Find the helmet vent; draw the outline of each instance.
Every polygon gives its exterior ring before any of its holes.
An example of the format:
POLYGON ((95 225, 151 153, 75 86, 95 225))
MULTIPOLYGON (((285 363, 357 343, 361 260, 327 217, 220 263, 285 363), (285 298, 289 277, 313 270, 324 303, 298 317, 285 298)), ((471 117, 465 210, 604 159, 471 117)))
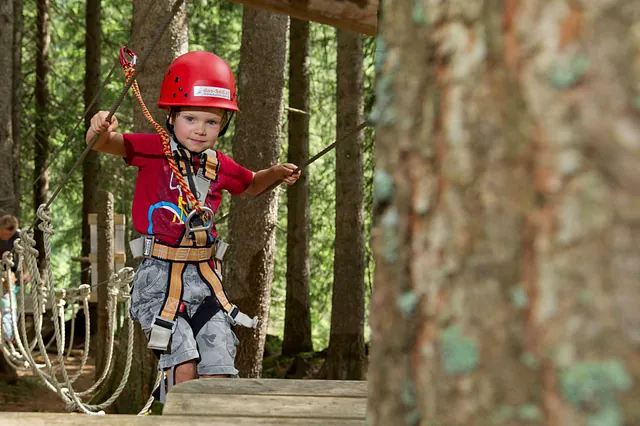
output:
POLYGON ((179 81, 179 77, 175 77, 174 82, 178 83, 177 82, 179 81))

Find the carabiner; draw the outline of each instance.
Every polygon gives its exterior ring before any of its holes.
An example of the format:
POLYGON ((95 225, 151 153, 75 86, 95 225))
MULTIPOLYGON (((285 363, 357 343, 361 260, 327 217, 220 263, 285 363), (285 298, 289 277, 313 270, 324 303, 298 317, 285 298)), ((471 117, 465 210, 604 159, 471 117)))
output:
POLYGON ((121 65, 125 70, 128 68, 133 67, 136 65, 137 59, 137 55, 131 50, 125 46, 122 46, 120 50, 119 61, 121 65), (126 58, 127 54, 132 60, 132 62, 131 62, 126 58))
POLYGON ((191 220, 199 213, 194 209, 189 213, 185 222, 186 234, 187 237, 193 233, 201 231, 205 231, 208 233, 211 229, 213 225, 213 220, 214 214, 212 210, 206 206, 202 206, 202 213, 205 213, 209 215, 209 220, 207 225, 205 225, 193 228, 191 226, 191 220))

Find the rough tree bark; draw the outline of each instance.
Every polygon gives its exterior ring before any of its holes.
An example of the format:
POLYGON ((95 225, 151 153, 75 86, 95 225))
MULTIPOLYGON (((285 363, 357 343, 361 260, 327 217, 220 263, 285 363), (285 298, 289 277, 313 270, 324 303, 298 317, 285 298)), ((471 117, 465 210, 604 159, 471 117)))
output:
MULTIPOLYGON (((2 102, 0 105, 0 158, 2 158, 2 167, 0 167, 0 179, 8 184, 0 186, 0 214, 14 214, 16 201, 13 182, 14 164, 12 160, 13 141, 12 128, 12 102, 2 102)), ((5 46, 13 46, 13 2, 4 2, 0 7, 0 42, 5 46)), ((13 55, 12 51, 8 49, 3 49, 0 53, 0 65, 8 74, 7 78, 0 79, 0 95, 7 99, 11 99, 12 93, 12 87, 13 55)))
MULTIPOLYGON (((364 322, 365 318, 364 301, 365 281, 364 202, 364 177, 363 173, 364 151, 364 133, 360 132, 336 146, 336 228, 330 338, 325 370, 329 379, 363 380, 365 372, 364 322)), ((336 108, 337 138, 339 139, 357 127, 364 119, 363 73, 363 54, 362 37, 358 34, 338 31, 337 78, 337 104, 336 108)))
POLYGON ((385 3, 378 47, 376 183, 375 188, 376 227, 373 239, 377 266, 371 311, 372 343, 368 421, 370 425, 411 424, 484 426, 488 424, 572 426, 627 425, 640 423, 637 350, 640 343, 639 230, 640 135, 637 73, 640 68, 640 3, 626 0, 602 2, 476 1, 432 4, 426 12, 419 4, 385 3))
MULTIPOLYGON (((254 171, 266 168, 279 163, 280 147, 280 136, 288 23, 288 17, 260 10, 245 9, 243 16, 243 30, 238 88, 240 112, 233 141, 233 154, 235 161, 254 171)), ((237 351, 236 365, 242 377, 259 377, 262 370, 262 360, 267 327, 270 298, 270 289, 273 277, 273 257, 275 249, 275 227, 277 222, 278 196, 280 190, 276 189, 252 203, 251 208, 239 212, 230 218, 230 232, 231 250, 226 262, 225 284, 228 288, 231 299, 242 311, 252 316, 257 315, 261 321, 257 329, 235 328, 241 343, 237 351)), ((248 202, 241 197, 233 197, 230 211, 238 211, 248 202)))
MULTIPOLYGON (((164 126, 166 119, 166 111, 156 107, 156 103, 158 99, 160 87, 164 76, 164 72, 173 59, 188 51, 187 13, 185 4, 183 5, 161 37, 145 64, 139 77, 137 78, 142 96, 155 121, 164 126)), ((134 6, 132 50, 141 56, 148 47, 160 24, 177 0, 134 0, 134 6)), ((134 114, 134 126, 136 132, 156 132, 144 117, 138 105, 135 101, 134 114)))
MULTIPOLYGON (((44 171, 48 164, 50 125, 49 109, 50 105, 48 82, 50 68, 48 54, 50 42, 49 14, 50 0, 37 0, 36 5, 37 9, 36 22, 36 52, 35 107, 36 112, 35 121, 34 172, 33 195, 35 213, 40 205, 46 203, 48 197, 49 183, 49 171, 44 171)), ((40 270, 44 268, 45 257, 43 235, 38 226, 36 227, 34 234, 39 255, 40 270)))
POLYGON ((15 202, 14 215, 19 218, 21 214, 21 183, 20 185, 21 175, 20 159, 21 155, 21 126, 20 126, 22 110, 22 68, 21 64, 22 58, 22 42, 24 26, 23 19, 24 0, 13 0, 13 56, 12 77, 13 83, 12 87, 11 116, 11 124, 13 140, 12 156, 13 168, 13 186, 15 197, 15 202))
MULTIPOLYGON (((310 296, 309 231, 309 184, 308 175, 303 173, 296 184, 287 188, 287 261, 285 317, 282 354, 289 356, 313 350, 311 328, 310 296)), ((307 161, 309 156, 310 55, 309 22, 290 18, 289 107, 305 112, 289 111, 288 118, 289 145, 288 162, 300 165, 307 161)))
MULTIPOLYGON (((95 205, 97 209, 98 217, 97 229, 98 245, 98 282, 103 283, 110 279, 114 272, 114 197, 110 192, 104 191, 100 191, 95 194, 95 205)), ((106 364, 107 346, 109 339, 109 312, 107 308, 108 296, 108 285, 100 285, 97 290, 97 297, 98 301, 97 312, 98 322, 97 326, 96 347, 96 355, 95 353, 96 366, 95 371, 96 379, 100 377, 106 364)))
MULTIPOLYGON (((100 68, 101 52, 100 48, 101 36, 101 0, 86 0, 85 35, 85 76, 84 99, 85 109, 89 107, 100 88, 100 68)), ((88 257, 90 250, 90 237, 88 219, 88 213, 97 212, 95 196, 100 186, 101 167, 99 153, 91 150, 83 161, 83 194, 82 217, 82 257, 88 257)), ((85 116, 85 127, 89 129, 91 117, 100 110, 100 100, 98 97, 85 116)), ((89 263, 82 262, 81 283, 90 283, 89 263)))
MULTIPOLYGON (((12 102, 0 102, 0 160, 0 179, 3 183, 0 187, 0 215, 9 214, 17 214, 17 208, 18 200, 16 200, 13 182, 14 164, 12 158, 13 141, 12 136, 12 102)), ((3 2, 0 6, 0 45, 7 46, 13 46, 13 25, 14 15, 12 2, 3 2)), ((12 89, 13 53, 11 49, 1 49, 0 54, 0 69, 6 70, 5 78, 0 79, 0 96, 4 99, 11 99, 12 89)), ((5 362, 4 357, 0 357, 0 376, 10 382, 15 382, 18 376, 15 370, 5 362)))

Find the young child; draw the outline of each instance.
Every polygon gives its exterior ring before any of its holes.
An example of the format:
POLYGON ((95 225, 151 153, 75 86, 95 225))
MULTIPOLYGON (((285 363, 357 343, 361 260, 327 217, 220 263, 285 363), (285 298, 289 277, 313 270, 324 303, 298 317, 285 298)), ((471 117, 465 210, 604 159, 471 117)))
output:
POLYGON ((145 236, 131 243, 133 251, 143 251, 145 259, 137 271, 131 296, 131 317, 140 322, 149 339, 149 346, 159 354, 159 368, 169 373, 169 386, 198 377, 236 377, 238 372, 234 366, 237 339, 229 326, 237 324, 255 328, 257 320, 249 318, 228 301, 221 282, 221 262, 226 245, 220 241, 211 220, 219 206, 223 189, 234 195, 244 193, 256 195, 280 179, 290 185, 296 182, 300 174, 295 164, 281 164, 255 173, 239 165, 222 153, 211 149, 219 136, 225 132, 232 116, 238 110, 233 72, 225 61, 210 52, 189 52, 175 59, 165 72, 157 105, 168 110, 167 127, 172 139, 168 142, 157 134, 123 134, 116 132, 119 123, 115 117, 107 123, 108 111, 101 111, 93 116, 86 138, 88 144, 95 135, 99 135, 93 149, 125 158, 127 164, 138 168, 132 211, 134 228, 145 236), (196 211, 196 203, 209 215, 196 211), (176 167, 170 164, 169 157, 173 158, 176 167))

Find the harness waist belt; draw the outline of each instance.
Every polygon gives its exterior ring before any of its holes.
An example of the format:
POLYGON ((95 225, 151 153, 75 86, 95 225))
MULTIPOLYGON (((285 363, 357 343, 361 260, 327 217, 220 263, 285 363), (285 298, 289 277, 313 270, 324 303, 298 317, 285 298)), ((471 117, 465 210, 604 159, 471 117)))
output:
POLYGON ((197 262, 206 261, 210 259, 214 256, 216 251, 215 246, 209 247, 173 247, 157 242, 153 246, 151 253, 147 257, 151 257, 162 260, 166 260, 176 262, 197 262))
POLYGON ((146 235, 130 242, 130 246, 133 256, 137 258, 139 257, 154 258, 161 260, 176 262, 203 262, 215 258, 222 260, 228 244, 220 240, 216 240, 212 246, 208 247, 194 247, 182 246, 176 247, 168 245, 156 240, 153 235, 146 235))

